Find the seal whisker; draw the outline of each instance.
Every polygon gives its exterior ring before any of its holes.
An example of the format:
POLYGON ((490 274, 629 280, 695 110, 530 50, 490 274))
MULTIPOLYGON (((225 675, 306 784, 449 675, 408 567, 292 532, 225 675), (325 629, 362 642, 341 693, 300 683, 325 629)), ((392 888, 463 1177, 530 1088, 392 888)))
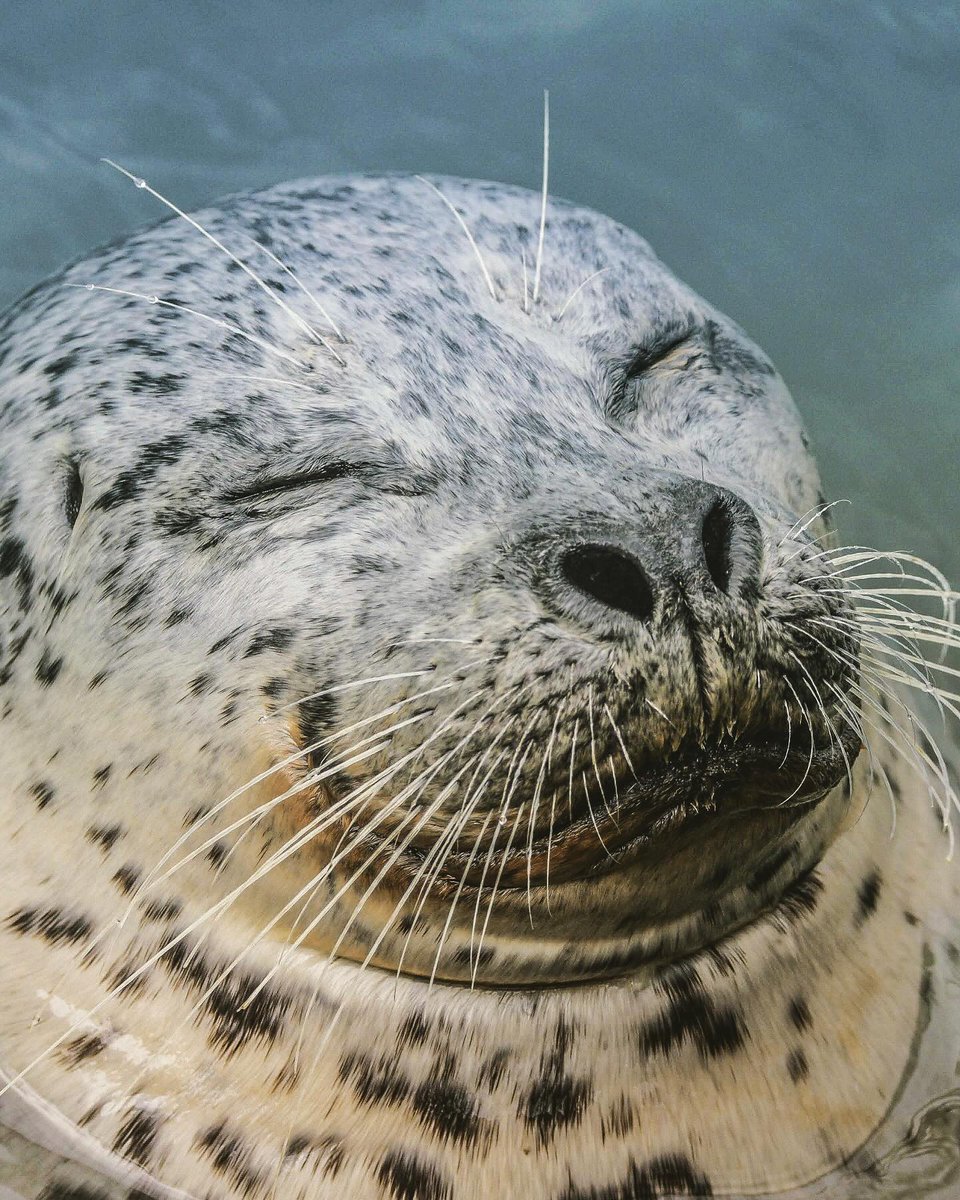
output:
POLYGON ((550 128, 549 113, 549 91, 545 89, 543 101, 543 142, 541 203, 537 250, 532 301, 535 306, 539 302, 545 232, 548 191, 549 165, 549 132, 550 128))
POLYGON ((615 857, 610 851, 605 842, 600 829, 592 803, 589 786, 587 779, 586 772, 582 770, 581 774, 584 794, 590 819, 599 842, 604 851, 611 861, 616 861, 615 857))
POLYGON ((794 651, 790 650, 789 655, 796 661, 804 676, 804 684, 813 697, 819 709, 821 716, 838 748, 844 762, 851 796, 853 792, 853 781, 850 761, 842 741, 830 716, 819 689, 806 666, 794 651))
POLYGON ((579 716, 577 716, 574 721, 573 729, 571 739, 569 762, 568 785, 568 817, 571 822, 573 819, 573 783, 575 756, 579 726, 579 716))
POLYGON ((438 187, 429 180, 420 175, 414 176, 431 189, 439 198, 453 215, 457 221, 467 238, 481 269, 482 275, 492 299, 496 302, 498 299, 494 284, 475 239, 462 215, 438 187))
POLYGON ((215 317, 186 305, 158 296, 110 286, 90 283, 66 285, 91 292, 99 292, 138 300, 148 304, 186 313, 198 319, 213 325, 250 342, 261 349, 290 363, 299 369, 305 369, 307 365, 263 339, 221 318, 215 317))
MULTIPOLYGON (((298 749, 249 780, 198 817, 184 834, 165 852, 132 895, 134 902, 148 886, 155 886, 167 878, 181 865, 203 853, 220 837, 252 819, 256 812, 245 814, 226 830, 220 831, 186 858, 155 881, 155 875, 200 826, 211 821, 232 802, 251 788, 315 752, 386 716, 390 716, 419 699, 456 688, 457 681, 438 684, 392 703, 379 711, 298 749)), ((427 713, 415 713, 411 717, 368 735, 339 752, 339 758, 331 765, 338 770, 353 764, 346 761, 350 755, 384 735, 420 722, 426 718, 427 713)), ((331 764, 327 763, 323 768, 328 774, 308 776, 303 786, 312 786, 328 777, 331 764)), ((299 793, 302 788, 299 783, 296 788, 263 806, 263 811, 270 811, 281 798, 299 793)))
POLYGON ((592 683, 588 687, 588 718, 590 733, 590 742, 591 758, 594 774, 598 784, 604 808, 609 818, 615 821, 614 816, 610 809, 605 790, 603 785, 596 754, 596 745, 593 706, 593 692, 592 683))
POLYGON ((502 792, 497 821, 488 846, 478 886, 471 927, 469 955, 471 974, 471 987, 475 984, 478 961, 475 957, 474 948, 479 911, 485 882, 493 857, 501 828, 506 824, 506 816, 513 794, 512 782, 518 777, 528 750, 527 738, 536 718, 532 717, 520 737, 509 765, 502 792))
POLYGON ((270 258, 272 262, 288 275, 296 285, 306 296, 329 325, 332 332, 341 342, 346 340, 342 332, 335 322, 326 308, 293 270, 268 248, 255 238, 249 237, 251 244, 270 258))
POLYGON ((783 757, 778 766, 778 770, 782 770, 789 758, 792 739, 792 719, 788 703, 784 699, 783 704, 785 709, 787 720, 787 742, 783 757))
MULTIPOLYGON (((491 809, 484 818, 479 831, 467 858, 444 924, 442 928, 429 979, 429 988, 433 987, 444 947, 448 938, 455 911, 478 850, 482 844, 488 826, 496 811, 491 809)), ((477 798, 477 804, 482 798, 484 793, 482 791, 477 798)), ((498 764, 506 755, 505 751, 498 759, 498 764)))
MULTIPOLYGON (((265 937, 291 909, 303 900, 304 896, 315 891, 319 881, 329 878, 341 861, 348 857, 356 847, 412 796, 416 796, 451 756, 450 751, 444 758, 425 770, 407 785, 382 809, 358 831, 352 831, 352 838, 344 844, 345 837, 341 839, 336 850, 327 860, 320 872, 316 873, 247 943, 240 955, 236 956, 212 983, 198 1003, 202 1003, 237 967, 245 955, 265 937)), ((380 840, 370 855, 311 920, 295 941, 286 945, 278 961, 278 967, 287 955, 298 948, 328 912, 333 909, 341 898, 382 852, 385 846, 389 846, 418 815, 415 808, 411 808, 388 834, 380 840)), ((276 965, 247 998, 242 1007, 249 1006, 275 972, 276 965)), ((431 806, 420 815, 416 828, 420 828, 434 814, 431 806)), ((442 803, 443 795, 436 803, 442 803)))
POLYGON ((100 160, 129 179, 139 189, 145 190, 162 204, 192 227, 219 250, 251 279, 268 297, 278 307, 306 332, 311 338, 326 349, 341 366, 346 366, 346 362, 321 334, 317 331, 280 296, 246 263, 235 254, 219 239, 202 226, 198 221, 158 192, 144 179, 135 175, 109 158, 100 160))
MULTIPOLYGON (((399 981, 409 945, 414 933, 417 922, 431 892, 436 884, 457 841, 474 814, 483 794, 481 790, 475 796, 469 793, 476 774, 476 768, 473 777, 467 785, 467 798, 461 805, 460 811, 452 814, 445 827, 426 856, 414 882, 422 880, 420 891, 410 922, 410 926, 397 960, 395 980, 399 981)), ((390 923, 399 915, 400 904, 391 916, 390 923)), ((475 762, 481 756, 475 755, 471 762, 475 762)), ((401 903, 407 898, 405 893, 401 903)))
POLYGON ((499 764, 509 751, 504 750, 497 755, 480 784, 476 786, 476 779, 487 758, 516 722, 518 717, 514 714, 492 739, 482 754, 475 756, 476 767, 465 789, 466 798, 462 803, 460 816, 447 826, 451 833, 448 846, 445 846, 432 880, 423 889, 413 916, 410 929, 400 955, 397 971, 399 975, 413 931, 415 923, 446 858, 468 823, 485 793, 487 783, 499 764))
POLYGON ((812 719, 808 710, 801 700, 790 679, 784 676, 783 681, 790 690, 797 704, 799 710, 805 719, 808 728, 810 739, 810 745, 809 756, 806 768, 800 781, 791 793, 779 805, 785 806, 801 791, 812 768, 815 752, 815 736, 812 719))
MULTIPOLYGON (((497 698, 460 742, 412 781, 378 813, 374 819, 353 836, 353 840, 343 849, 338 846, 327 863, 326 871, 352 852, 353 847, 366 837, 390 815, 412 796, 416 798, 447 762, 460 752, 482 726, 491 712, 510 696, 508 692, 497 698)), ((456 779, 473 763, 472 757, 463 769, 457 773, 456 779)), ((438 807, 436 802, 427 810, 431 817, 438 807)), ((304 888, 295 898, 295 902, 302 898, 304 888)), ((447 790, 441 793, 440 802, 444 800, 447 794, 447 790)), ((289 909, 289 904, 281 910, 280 917, 289 909)), ((316 876, 309 886, 316 887, 316 876)), ((318 921, 314 920, 312 928, 318 921)))
MULTIPOLYGON (((910 727, 909 733, 868 690, 855 685, 851 690, 878 715, 879 719, 900 734, 904 744, 899 746, 900 757, 907 756, 928 780, 928 790, 941 812, 945 831, 949 831, 951 823, 951 808, 960 808, 960 802, 950 782, 949 773, 946 763, 934 740, 926 736, 921 739, 921 732, 926 733, 922 723, 895 692, 887 691, 885 695, 902 709, 910 727), (938 795, 930 780, 931 772, 944 792, 942 797, 938 795), (932 753, 926 749, 924 743, 931 747, 932 753)), ((898 750, 898 744, 878 730, 891 747, 898 750)))
MULTIPOLYGON (((460 777, 471 766, 468 761, 441 791, 436 799, 419 813, 416 808, 412 808, 389 834, 381 838, 370 854, 307 924, 295 940, 285 947, 277 962, 246 998, 241 1007, 247 1008, 268 984, 287 956, 297 950, 324 918, 355 883, 359 881, 376 860, 396 841, 408 826, 412 826, 403 841, 392 850, 370 884, 358 900, 327 955, 328 963, 336 958, 347 935, 369 898, 423 828, 440 808, 460 777)), ((368 965, 389 929, 390 922, 379 932, 363 965, 368 965)), ((352 852, 354 846, 370 833, 370 825, 362 830, 346 853, 352 852)), ((403 895, 402 905, 419 880, 419 873, 403 895)), ((329 875, 333 858, 320 874, 329 875)))
POLYGON ((622 755, 634 779, 637 780, 637 773, 628 751, 621 731, 618 724, 615 720, 608 704, 605 701, 604 706, 605 713, 618 741, 622 755))
MULTIPOLYGON (((380 946, 390 931, 396 919, 432 864, 432 860, 428 854, 414 874, 407 887, 375 938, 360 965, 362 969, 369 966, 380 946)), ((335 956, 343 938, 369 897, 397 860, 406 846, 402 846, 394 854, 358 902, 350 919, 331 951, 331 955, 335 956)), ((434 810, 438 809, 460 778, 472 765, 472 758, 460 769, 444 790, 435 805, 434 810)), ((457 814, 453 814, 446 828, 445 833, 456 824, 457 814)), ((419 824, 404 845, 409 845, 420 828, 419 824)), ((439 839, 434 848, 443 843, 443 839, 439 839)), ((443 856, 441 852, 440 859, 442 867, 443 856)))
POLYGON ((564 315, 569 305, 584 288, 595 279, 613 269, 609 267, 603 267, 591 273, 569 294, 559 310, 554 314, 553 318, 554 322, 559 322, 564 315))
POLYGON ((557 707, 550 734, 547 741, 538 773, 528 824, 527 865, 527 888, 528 914, 531 930, 534 926, 532 906, 532 869, 533 847, 537 813, 544 780, 552 755, 552 750, 564 701, 562 699, 557 707))
MULTIPOLYGON (((506 844, 500 858, 500 864, 491 891, 475 954, 473 952, 473 936, 471 932, 471 953, 472 957, 471 990, 475 987, 480 965, 483 945, 492 915, 497 893, 521 819, 526 803, 521 801, 517 809, 506 844)), ((522 769, 533 747, 532 742, 528 742, 514 777, 514 783, 503 810, 503 816, 507 814, 522 769)), ((478 893, 478 901, 482 893, 478 893)))
POLYGON ((786 541, 796 539, 815 521, 831 509, 842 504, 851 504, 848 499, 838 499, 833 501, 821 503, 809 509, 790 527, 777 544, 778 549, 783 546, 786 541))

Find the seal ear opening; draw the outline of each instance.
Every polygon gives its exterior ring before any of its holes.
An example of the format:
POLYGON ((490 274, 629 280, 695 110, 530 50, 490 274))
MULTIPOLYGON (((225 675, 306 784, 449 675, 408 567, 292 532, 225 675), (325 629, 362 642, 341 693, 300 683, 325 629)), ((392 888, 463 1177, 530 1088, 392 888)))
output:
POLYGON ((79 462, 73 458, 66 461, 66 475, 64 493, 64 511, 67 522, 71 530, 74 528, 80 512, 83 500, 84 489, 79 462))

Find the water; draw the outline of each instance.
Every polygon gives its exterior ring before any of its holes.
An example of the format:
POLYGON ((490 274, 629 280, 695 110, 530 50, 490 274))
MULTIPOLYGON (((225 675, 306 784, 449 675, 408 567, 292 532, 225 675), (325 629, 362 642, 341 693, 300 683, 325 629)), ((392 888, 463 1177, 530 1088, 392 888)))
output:
MULTIPOLYGON (((96 161, 107 154, 146 176, 185 207, 289 177, 357 170, 405 169, 463 174, 539 186, 541 88, 552 89, 552 191, 606 212, 642 232, 679 275, 746 327, 779 364, 807 420, 830 494, 852 500, 840 517, 846 539, 916 551, 960 579, 960 488, 960 154, 960 6, 923 1, 731 0, 708 6, 700 0, 489 0, 481 6, 448 0, 346 4, 252 0, 224 3, 30 0, 0 7, 0 301, 3 305, 68 259, 161 215, 158 206, 96 161)), ((915 1136, 889 1151, 874 1196, 955 1195, 960 1188, 959 1100, 945 1059, 942 1097, 918 1112, 915 1136)))

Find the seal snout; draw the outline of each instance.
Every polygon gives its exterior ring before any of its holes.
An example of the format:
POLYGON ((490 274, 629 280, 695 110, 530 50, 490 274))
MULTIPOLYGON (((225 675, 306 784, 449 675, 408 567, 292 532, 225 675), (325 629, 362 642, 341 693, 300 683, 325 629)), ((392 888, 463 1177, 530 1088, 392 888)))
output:
POLYGON ((612 620, 622 626, 625 617, 649 626, 666 626, 684 619, 697 623, 723 621, 724 611, 741 604, 753 604, 758 599, 762 540, 759 522, 749 505, 729 490, 707 483, 677 476, 650 493, 632 520, 577 527, 557 537, 552 559, 551 578, 545 580, 548 603, 590 630, 605 631, 612 620))

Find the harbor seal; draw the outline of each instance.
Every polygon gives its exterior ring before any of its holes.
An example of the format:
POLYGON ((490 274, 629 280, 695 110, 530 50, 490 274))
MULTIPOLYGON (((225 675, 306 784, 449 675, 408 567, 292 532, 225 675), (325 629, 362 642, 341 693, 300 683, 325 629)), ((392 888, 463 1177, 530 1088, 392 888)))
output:
POLYGON ((838 545, 799 415, 772 364, 742 331, 675 279, 637 235, 594 212, 512 187, 444 178, 365 176, 291 183, 168 220, 69 267, 6 314, 0 345, 0 945, 0 1058, 8 1078, 0 1115, 33 1152, 0 1181, 27 1197, 167 1196, 363 1200, 615 1200, 780 1193, 855 1196, 887 1179, 919 1103, 935 1099, 955 1031, 935 1003, 956 956, 946 915, 957 902, 945 831, 954 800, 941 752, 903 696, 911 686, 943 697, 922 650, 954 640, 948 590, 930 567, 838 545), (943 614, 911 615, 896 589, 944 600, 943 614))

